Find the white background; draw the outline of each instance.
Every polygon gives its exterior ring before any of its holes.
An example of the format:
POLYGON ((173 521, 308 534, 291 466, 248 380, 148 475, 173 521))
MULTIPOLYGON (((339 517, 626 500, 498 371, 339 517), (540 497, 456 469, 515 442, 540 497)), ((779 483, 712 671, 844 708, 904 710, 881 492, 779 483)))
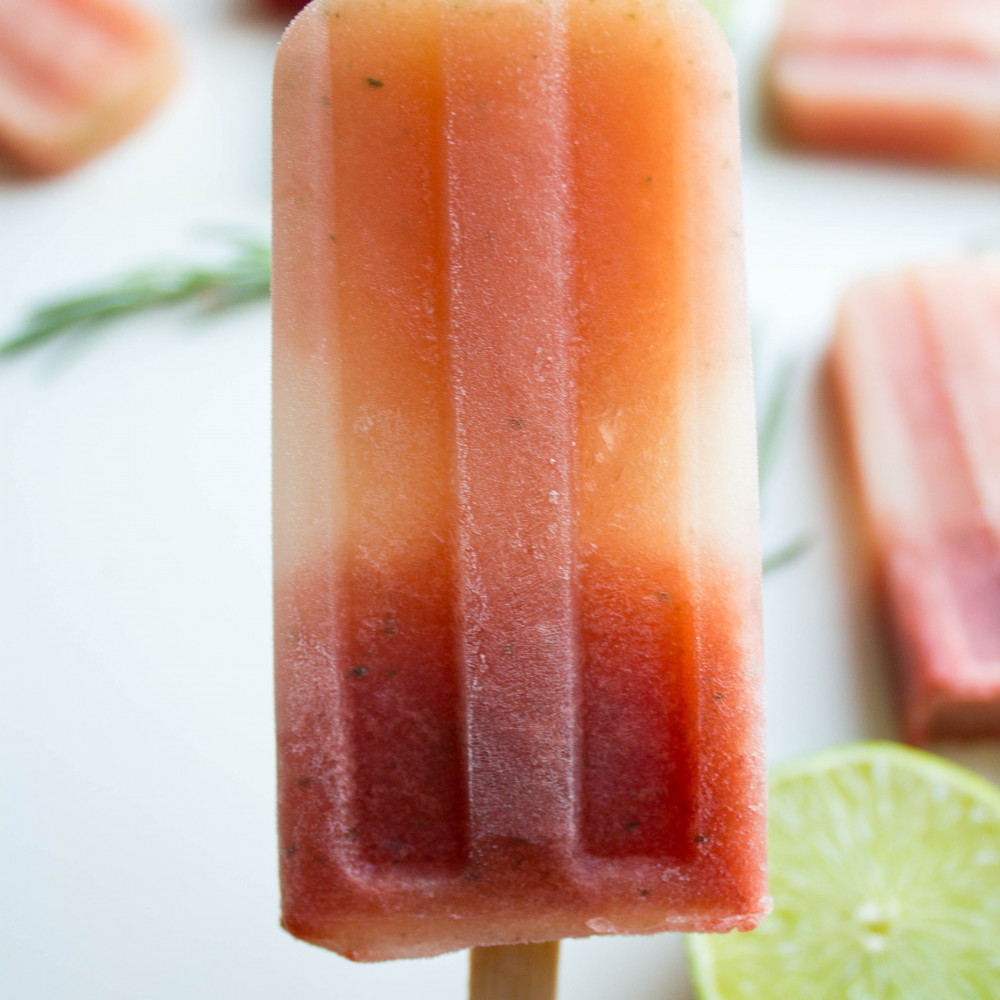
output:
MULTIPOLYGON (((268 312, 257 305, 210 323, 158 315, 119 326, 75 351, 52 349, 0 364, 0 751, 3 769, 0 832, 0 993, 12 1000, 313 1000, 445 1000, 465 995, 465 956, 362 967, 295 941, 279 930, 274 836, 269 585, 268 312)), ((765 542, 771 547, 804 530, 816 539, 810 554, 765 584, 770 755, 774 762, 849 739, 897 735, 882 648, 856 547, 857 529, 819 367, 839 293, 852 276, 914 259, 947 255, 985 238, 1000 243, 1000 185, 994 180, 822 161, 779 151, 763 135, 758 107, 759 69, 775 13, 773 0, 745 0, 735 31, 742 71, 748 259, 753 314, 775 357, 787 353, 802 360, 784 450, 766 499, 765 542)), ((269 77, 280 26, 247 10, 250 0, 147 0, 175 22, 183 49, 184 80, 166 109, 138 134, 83 170, 49 183, 0 180, 0 335, 14 330, 31 304, 147 261, 202 252, 197 233, 208 224, 241 224, 264 233, 268 214, 269 77)), ((679 938, 573 941, 563 946, 562 1000, 689 998, 679 938)), ((949 753, 995 777, 1000 776, 1000 750, 987 745, 949 753)))

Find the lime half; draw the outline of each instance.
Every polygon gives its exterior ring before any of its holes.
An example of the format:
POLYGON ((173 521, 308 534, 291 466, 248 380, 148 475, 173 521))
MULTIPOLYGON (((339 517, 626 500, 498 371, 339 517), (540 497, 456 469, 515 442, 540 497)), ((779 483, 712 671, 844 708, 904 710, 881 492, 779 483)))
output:
POLYGON ((775 771, 771 781, 769 845, 770 886, 776 906, 755 932, 690 936, 689 949, 695 983, 702 1000, 998 1000, 1000 996, 1000 789, 975 774, 932 755, 893 744, 863 743, 836 748, 775 771))

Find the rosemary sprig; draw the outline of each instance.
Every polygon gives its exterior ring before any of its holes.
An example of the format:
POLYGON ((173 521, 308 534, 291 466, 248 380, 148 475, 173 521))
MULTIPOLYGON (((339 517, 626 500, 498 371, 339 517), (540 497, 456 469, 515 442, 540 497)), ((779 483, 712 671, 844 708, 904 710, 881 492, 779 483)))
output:
POLYGON ((791 541, 765 554, 762 561, 763 571, 766 574, 776 570, 798 559, 810 549, 813 543, 811 537, 800 535, 791 541))
MULTIPOLYGON (((766 488, 772 478, 787 422, 788 408, 796 370, 796 364, 787 358, 781 361, 775 374, 768 381, 765 389, 765 380, 761 370, 763 353, 762 338, 755 333, 753 340, 754 374, 759 393, 763 392, 764 398, 758 400, 759 421, 758 426, 758 459, 762 509, 766 488)), ((801 535, 765 554, 763 558, 763 572, 769 573, 791 563, 803 555, 812 546, 812 539, 805 535, 801 535)))
POLYGON ((270 246, 260 239, 236 235, 228 237, 229 255, 218 264, 169 263, 132 272, 87 291, 40 306, 30 313, 20 331, 0 346, 0 358, 12 356, 57 339, 89 332, 135 315, 163 308, 189 306, 204 314, 218 313, 249 302, 266 299, 270 293, 270 246))
POLYGON ((759 472, 762 490, 770 480, 780 448, 781 440, 785 426, 789 400, 795 372, 795 364, 786 358, 781 363, 777 372, 772 378, 766 399, 761 408, 758 432, 758 450, 759 472))

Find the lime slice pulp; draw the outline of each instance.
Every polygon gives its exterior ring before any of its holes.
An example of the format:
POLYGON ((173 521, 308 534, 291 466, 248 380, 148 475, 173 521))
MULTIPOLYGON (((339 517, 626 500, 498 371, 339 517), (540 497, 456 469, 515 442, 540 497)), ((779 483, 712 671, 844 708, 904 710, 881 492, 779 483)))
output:
POLYGON ((889 743, 862 743, 838 747, 777 770, 770 781, 769 870, 775 910, 754 932, 693 936, 688 939, 693 976, 701 1000, 997 1000, 1000 996, 1000 789, 975 774, 930 754, 889 743))

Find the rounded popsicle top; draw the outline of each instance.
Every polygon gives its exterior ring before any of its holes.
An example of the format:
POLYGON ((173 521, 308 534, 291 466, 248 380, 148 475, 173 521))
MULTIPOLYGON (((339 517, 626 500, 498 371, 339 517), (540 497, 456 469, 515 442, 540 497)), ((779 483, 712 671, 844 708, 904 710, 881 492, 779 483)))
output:
MULTIPOLYGON (((699 67, 704 70, 717 60, 726 73, 735 75, 735 62, 728 39, 717 21, 701 0, 601 0, 593 5, 611 15, 635 22, 638 28, 641 21, 653 30, 675 29, 678 23, 683 24, 695 44, 705 49, 699 67)), ((302 45, 311 52, 319 25, 333 16, 335 20, 342 11, 352 9, 362 14, 368 8, 384 6, 383 0, 312 0, 292 20, 283 32, 278 59, 282 59, 282 51, 302 45)), ((488 19, 491 11, 504 7, 549 5, 554 11, 566 11, 571 5, 565 0, 404 0, 393 5, 401 17, 407 16, 407 8, 424 8, 428 13, 434 9, 458 11, 464 8, 477 8, 488 19)))

